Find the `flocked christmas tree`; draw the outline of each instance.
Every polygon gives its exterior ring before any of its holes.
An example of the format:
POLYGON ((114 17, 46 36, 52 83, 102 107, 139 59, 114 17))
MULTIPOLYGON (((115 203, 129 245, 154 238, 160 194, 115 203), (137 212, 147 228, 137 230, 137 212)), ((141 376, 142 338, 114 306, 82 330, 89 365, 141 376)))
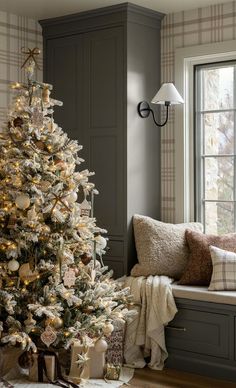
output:
POLYGON ((102 235, 105 231, 99 228, 93 215, 93 197, 96 192, 94 184, 89 182, 90 171, 77 169, 83 160, 77 155, 81 148, 76 141, 70 139, 53 120, 53 107, 62 103, 50 97, 52 85, 34 81, 35 56, 38 52, 35 48, 30 54, 25 66, 28 83, 14 83, 12 87, 15 93, 13 104, 6 124, 0 136, 0 331, 0 344, 20 345, 22 349, 36 351, 37 348, 49 347, 54 348, 69 347, 74 338, 89 338, 96 340, 104 334, 110 334, 113 328, 112 323, 114 319, 121 319, 130 314, 126 308, 130 298, 128 289, 120 289, 117 283, 111 279, 112 273, 103 266, 99 259, 105 251, 106 240, 102 235), (77 202, 78 192, 83 193, 83 201, 77 202))

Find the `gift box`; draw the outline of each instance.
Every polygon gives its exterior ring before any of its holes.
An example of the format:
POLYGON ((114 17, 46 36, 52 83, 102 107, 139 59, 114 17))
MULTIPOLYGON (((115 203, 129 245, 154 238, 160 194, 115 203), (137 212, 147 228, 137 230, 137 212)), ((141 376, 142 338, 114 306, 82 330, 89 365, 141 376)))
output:
POLYGON ((71 358, 71 366, 69 375, 69 379, 75 382, 79 383, 82 379, 86 379, 93 378, 100 379, 104 377, 105 363, 105 351, 96 351, 96 347, 92 344, 88 346, 82 345, 79 341, 75 341, 72 347, 71 358), (81 359, 87 360, 83 363, 77 363, 81 355, 81 359))
POLYGON ((39 354, 37 353, 32 355, 32 364, 29 371, 29 380, 35 382, 44 382, 53 381, 57 378, 56 373, 56 355, 54 354, 39 354))
POLYGON ((20 375, 21 371, 20 367, 18 363, 19 356, 23 353, 22 350, 16 347, 9 347, 5 346, 7 347, 0 347, 0 376, 6 378, 7 380, 8 376, 13 379, 17 379, 20 375))
POLYGON ((108 349, 106 353, 106 363, 108 363, 112 365, 122 365, 124 360, 124 345, 125 327, 125 323, 117 321, 113 322, 114 328, 114 330, 110 336, 106 338, 106 340, 108 344, 108 349))
POLYGON ((90 378, 99 379, 103 379, 104 375, 105 367, 105 352, 97 352, 94 348, 94 346, 93 346, 89 348, 88 355, 89 359, 88 362, 89 372, 90 378))

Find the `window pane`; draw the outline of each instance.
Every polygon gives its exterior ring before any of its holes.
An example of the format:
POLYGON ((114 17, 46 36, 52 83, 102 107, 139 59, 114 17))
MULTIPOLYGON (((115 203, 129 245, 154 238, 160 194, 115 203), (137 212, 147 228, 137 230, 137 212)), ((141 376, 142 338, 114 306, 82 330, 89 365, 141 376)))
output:
POLYGON ((200 109, 206 110, 225 109, 229 108, 233 108, 233 96, 234 74, 234 70, 233 66, 228 66, 230 67, 209 68, 202 70, 202 90, 203 94, 202 103, 202 108, 200 109))
POLYGON ((234 112, 222 112, 220 113, 210 113, 204 114, 202 118, 202 122, 204 133, 205 154, 234 154, 234 112))
POLYGON ((232 203, 218 202, 205 202, 205 232, 212 234, 222 234, 227 233, 234 232, 234 206, 232 203))
POLYGON ((233 192, 234 188, 234 157, 211 157, 209 158, 205 158, 205 199, 216 200, 233 200, 234 198, 233 192))

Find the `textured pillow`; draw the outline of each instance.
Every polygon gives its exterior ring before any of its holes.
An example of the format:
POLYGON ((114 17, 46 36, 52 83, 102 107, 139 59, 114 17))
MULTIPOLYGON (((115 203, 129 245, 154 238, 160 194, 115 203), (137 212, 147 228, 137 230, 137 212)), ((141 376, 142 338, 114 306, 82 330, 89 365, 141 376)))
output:
POLYGON ((198 223, 171 224, 158 221, 146 216, 136 215, 133 218, 134 233, 137 252, 139 264, 136 264, 131 271, 131 276, 165 275, 177 279, 180 278, 186 265, 189 253, 185 238, 185 231, 188 227, 194 230, 202 231, 202 224, 198 223))
POLYGON ((236 290, 236 253, 231 252, 223 250, 214 246, 210 246, 210 252, 212 261, 213 269, 211 280, 208 290, 212 291, 229 290, 236 290))
POLYGON ((213 235, 207 235, 194 231, 190 230, 186 230, 185 236, 189 247, 190 251, 189 259, 185 270, 178 284, 186 285, 203 285, 208 286, 210 282, 212 273, 212 264, 209 246, 212 245, 232 252, 236 252, 236 233, 227 234, 219 236, 213 235))

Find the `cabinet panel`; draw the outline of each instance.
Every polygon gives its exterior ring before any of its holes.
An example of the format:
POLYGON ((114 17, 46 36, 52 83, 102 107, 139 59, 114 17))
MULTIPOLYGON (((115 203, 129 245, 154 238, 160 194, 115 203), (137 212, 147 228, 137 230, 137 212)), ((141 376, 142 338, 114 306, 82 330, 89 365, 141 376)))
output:
POLYGON ((125 174, 124 167, 125 159, 124 140, 124 64, 123 41, 123 29, 116 27, 84 34, 84 103, 86 107, 84 114, 84 129, 85 139, 84 144, 85 156, 88 161, 88 167, 91 171, 95 171, 95 176, 93 179, 101 195, 96 197, 95 208, 95 214, 99 224, 108 230, 110 236, 122 237, 124 233, 124 216, 125 208, 124 185, 125 174))
POLYGON ((121 233, 122 219, 123 199, 121 189, 119 182, 121 177, 118 167, 118 162, 119 158, 118 151, 118 140, 116 136, 91 136, 90 138, 89 157, 91 171, 95 170, 95 175, 93 178, 97 188, 101 193, 101 195, 95 197, 95 214, 100 226, 108 229, 109 234, 116 235, 121 233))
POLYGON ((83 92, 82 87, 82 56, 78 53, 81 53, 83 49, 82 37, 78 35, 66 38, 59 38, 47 40, 47 51, 48 59, 46 64, 47 68, 46 75, 46 81, 53 84, 53 88, 52 97, 63 101, 63 107, 55 107, 55 121, 68 133, 71 138, 79 140, 81 144, 83 139, 82 120, 82 103, 83 99, 82 96, 83 92))
POLYGON ((108 32, 106 32, 105 36, 99 37, 99 33, 97 38, 89 39, 90 63, 90 87, 89 91, 90 103, 90 117, 89 129, 109 128, 108 129, 116 128, 117 124, 117 107, 116 103, 117 99, 117 78, 118 74, 117 61, 117 36, 113 36, 107 39, 108 32))
POLYGON ((191 309, 179 309, 179 310, 174 319, 166 328, 166 336, 167 348, 176 349, 208 355, 217 356, 225 358, 229 357, 229 316, 221 314, 210 313, 191 309))

